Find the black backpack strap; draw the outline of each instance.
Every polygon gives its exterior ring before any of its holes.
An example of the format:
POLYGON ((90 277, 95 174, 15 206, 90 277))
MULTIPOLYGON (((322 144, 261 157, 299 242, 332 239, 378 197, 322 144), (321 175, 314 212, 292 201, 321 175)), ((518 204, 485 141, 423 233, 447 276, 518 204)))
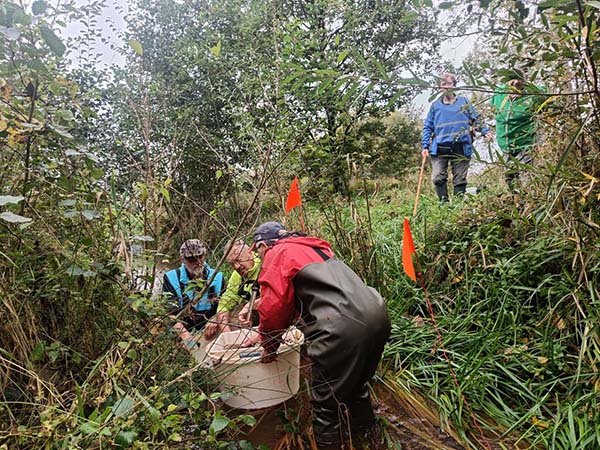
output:
POLYGON ((315 252, 325 261, 329 260, 331 257, 329 256, 322 250, 320 248, 312 247, 315 252))

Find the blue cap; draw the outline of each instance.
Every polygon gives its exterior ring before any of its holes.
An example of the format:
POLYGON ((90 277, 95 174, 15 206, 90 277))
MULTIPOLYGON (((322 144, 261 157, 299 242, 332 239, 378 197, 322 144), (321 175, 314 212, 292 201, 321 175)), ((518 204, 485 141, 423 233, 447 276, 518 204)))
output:
POLYGON ((288 232, 281 223, 273 221, 269 222, 266 222, 258 226, 254 233, 253 238, 254 245, 252 246, 253 250, 259 242, 279 240, 278 239, 289 233, 288 232))

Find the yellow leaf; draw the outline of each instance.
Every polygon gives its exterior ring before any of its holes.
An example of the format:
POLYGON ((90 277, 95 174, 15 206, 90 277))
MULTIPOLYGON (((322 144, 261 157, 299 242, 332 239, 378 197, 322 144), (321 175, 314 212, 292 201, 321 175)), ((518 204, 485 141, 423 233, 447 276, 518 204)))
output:
POLYGON ((8 124, 7 124, 6 120, 3 119, 5 118, 0 118, 0 132, 1 132, 7 129, 8 124))
POLYGON ((171 412, 177 409, 177 405, 173 404, 169 404, 166 411, 171 412))
POLYGON ((600 180, 597 178, 589 174, 585 173, 581 171, 579 171, 584 177, 588 179, 594 183, 596 183, 600 182, 600 180))
POLYGON ((550 424, 547 422, 540 420, 535 416, 532 416, 531 420, 533 425, 541 429, 546 429, 550 427, 550 424))
POLYGON ((7 84, 5 80, 0 80, 3 82, 1 83, 0 84, 0 95, 4 101, 4 102, 8 103, 10 100, 11 92, 11 88, 9 84, 7 84))
POLYGON ((548 104, 558 98, 557 96, 550 96, 537 108, 536 113, 538 113, 548 104))
POLYGON ((541 364, 546 364, 548 362, 548 358, 547 357, 543 357, 541 356, 539 357, 538 358, 538 362, 541 364))

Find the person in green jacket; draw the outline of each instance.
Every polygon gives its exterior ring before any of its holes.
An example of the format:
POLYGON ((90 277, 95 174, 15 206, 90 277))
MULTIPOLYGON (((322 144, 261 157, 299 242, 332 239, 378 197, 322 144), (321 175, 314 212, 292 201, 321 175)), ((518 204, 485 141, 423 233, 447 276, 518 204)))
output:
POLYGON ((495 114, 497 143, 502 152, 505 165, 505 179, 508 186, 511 191, 515 190, 515 182, 519 177, 519 166, 534 164, 532 152, 537 141, 536 136, 536 127, 535 118, 543 100, 541 96, 534 94, 543 92, 542 88, 526 82, 523 77, 511 79, 507 84, 499 87, 500 92, 495 94, 490 101, 495 114))
POLYGON ((228 280, 225 292, 221 296, 215 318, 205 328, 205 337, 210 338, 215 336, 220 332, 229 331, 230 314, 234 310, 251 299, 253 289, 258 293, 258 279, 261 268, 261 261, 259 257, 251 251, 249 246, 242 240, 237 240, 232 243, 228 243, 225 248, 231 248, 226 256, 227 262, 232 266, 234 270, 228 280))

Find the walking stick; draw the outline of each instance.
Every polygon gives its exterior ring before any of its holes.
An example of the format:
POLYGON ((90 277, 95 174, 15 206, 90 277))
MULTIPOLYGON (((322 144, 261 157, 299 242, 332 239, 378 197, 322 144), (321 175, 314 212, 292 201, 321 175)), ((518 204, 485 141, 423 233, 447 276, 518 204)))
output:
POLYGON ((422 183, 426 159, 426 155, 423 155, 421 164, 417 190, 414 208, 413 213, 413 217, 416 215, 418 204, 422 183))

